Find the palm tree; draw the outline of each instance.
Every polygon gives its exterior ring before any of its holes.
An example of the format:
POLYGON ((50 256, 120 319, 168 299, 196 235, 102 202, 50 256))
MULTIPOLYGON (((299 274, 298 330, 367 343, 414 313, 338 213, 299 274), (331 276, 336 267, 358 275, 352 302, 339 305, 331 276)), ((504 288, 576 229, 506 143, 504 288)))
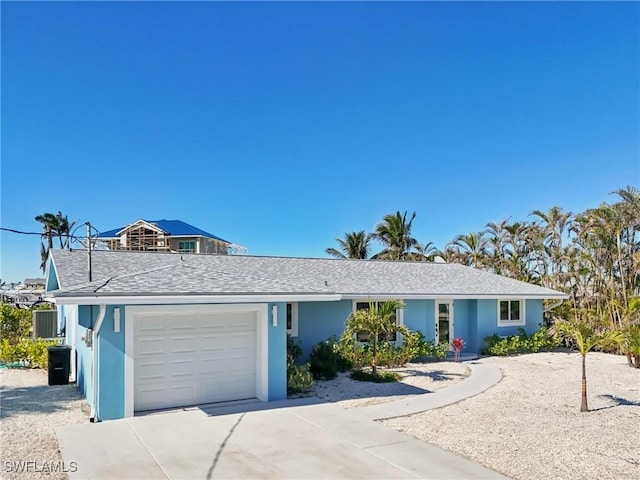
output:
POLYGON ((480 267, 483 260, 486 256, 488 244, 483 232, 477 233, 472 232, 467 235, 458 235, 450 245, 451 248, 458 251, 461 258, 466 265, 476 268, 480 267))
POLYGON ((572 340, 580 353, 582 362, 582 377, 581 400, 580 412, 584 412, 588 411, 587 394, 586 366, 586 356, 593 348, 605 348, 621 344, 624 340, 624 336, 622 332, 618 331, 605 331, 599 332, 586 322, 577 319, 570 321, 560 321, 555 324, 555 331, 572 340))
POLYGON ((362 332, 368 334, 368 340, 371 351, 372 357, 371 361, 372 375, 377 375, 379 342, 385 341, 389 334, 398 332, 405 336, 411 333, 408 328, 403 325, 399 325, 396 321, 396 312, 404 307, 403 303, 397 299, 384 302, 369 302, 369 308, 364 310, 358 310, 350 315, 347 320, 345 329, 342 336, 342 342, 351 342, 358 332, 362 332))
POLYGON ((404 257, 408 260, 415 261, 422 261, 431 262, 438 256, 443 256, 443 252, 440 252, 435 246, 433 242, 427 242, 423 244, 416 242, 415 247, 414 245, 415 251, 409 253, 404 257))
POLYGON ((418 243, 416 239, 411 236, 412 223, 416 216, 416 212, 413 213, 409 221, 407 221, 407 210, 402 215, 399 210, 394 214, 387 214, 379 224, 377 225, 372 237, 382 243, 384 247, 383 251, 377 254, 375 258, 395 260, 403 260, 418 243))
POLYGON ((42 243, 40 251, 41 255, 41 268, 44 273, 49 252, 53 247, 53 237, 57 235, 61 249, 69 248, 70 242, 70 231, 76 223, 74 222, 70 223, 68 217, 59 211, 58 214, 46 213, 36 216, 35 220, 43 225, 42 243))
POLYGON ((365 231, 360 231, 358 232, 348 232, 345 234, 343 239, 339 238, 335 238, 341 249, 331 248, 327 248, 324 252, 336 258, 346 259, 369 259, 371 235, 366 233, 365 231))

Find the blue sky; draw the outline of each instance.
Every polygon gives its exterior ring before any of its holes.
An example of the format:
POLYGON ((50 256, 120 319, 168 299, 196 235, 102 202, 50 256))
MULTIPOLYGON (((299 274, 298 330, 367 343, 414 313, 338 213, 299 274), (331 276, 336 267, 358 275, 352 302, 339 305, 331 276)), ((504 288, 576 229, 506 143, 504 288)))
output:
MULTIPOLYGON (((613 199, 608 192, 629 185, 640 186, 640 3, 548 2, 264 3, 2 2, 2 112, 1 227, 40 232, 35 215, 59 210, 77 222, 89 221, 103 231, 140 219, 180 219, 244 246, 257 255, 324 256, 324 249, 349 230, 372 230, 384 215, 399 210, 418 211, 413 232, 420 242, 433 241, 441 248, 457 234, 481 230, 489 220, 524 219, 533 210, 559 205, 576 212, 613 199)), ((39 238, 2 233, 0 278, 12 282, 39 275, 39 238)))

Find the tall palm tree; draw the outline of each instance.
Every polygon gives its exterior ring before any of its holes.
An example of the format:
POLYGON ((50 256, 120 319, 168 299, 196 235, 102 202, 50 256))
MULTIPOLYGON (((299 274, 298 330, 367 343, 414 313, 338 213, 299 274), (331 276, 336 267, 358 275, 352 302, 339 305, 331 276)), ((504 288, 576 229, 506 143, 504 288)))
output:
POLYGON ((377 225, 372 237, 382 243, 384 247, 383 251, 377 254, 375 258, 395 260, 403 260, 419 242, 411 235, 412 224, 416 216, 415 211, 407 222, 407 211, 402 214, 399 210, 394 214, 389 214, 385 215, 382 221, 377 225))
POLYGON ((335 238, 339 245, 340 249, 330 247, 324 251, 328 254, 336 258, 346 259, 369 259, 371 235, 366 233, 365 231, 360 231, 358 232, 349 232, 345 233, 344 238, 335 238))
POLYGON ((598 332, 593 327, 583 320, 576 319, 572 321, 561 321, 555 324, 555 331, 560 333, 572 340, 581 355, 582 369, 581 403, 580 410, 582 412, 588 411, 587 392, 586 365, 586 356, 593 348, 605 348, 621 344, 625 338, 623 333, 618 330, 598 332))
POLYGON ((69 248, 70 242, 70 231, 76 223, 70 222, 67 216, 58 211, 55 215, 49 212, 36 216, 35 220, 43 225, 42 243, 40 251, 41 255, 41 269, 44 272, 49 251, 53 248, 53 237, 57 235, 61 249, 69 248))
POLYGON ((472 232, 467 235, 458 235, 450 245, 451 248, 457 250, 466 265, 476 268, 480 267, 486 255, 488 246, 487 239, 482 232, 478 233, 472 232))
POLYGON ((404 257, 408 260, 415 261, 422 261, 431 262, 438 256, 443 256, 443 253, 439 251, 433 242, 427 242, 423 244, 416 242, 414 247, 415 251, 414 252, 410 252, 404 257))

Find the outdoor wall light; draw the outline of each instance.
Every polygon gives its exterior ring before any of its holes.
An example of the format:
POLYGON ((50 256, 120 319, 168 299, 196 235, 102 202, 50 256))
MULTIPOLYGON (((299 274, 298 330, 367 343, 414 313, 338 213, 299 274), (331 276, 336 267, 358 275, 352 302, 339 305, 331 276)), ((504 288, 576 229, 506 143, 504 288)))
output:
POLYGON ((277 318, 277 305, 273 305, 272 308, 272 326, 277 327, 278 323, 277 318))

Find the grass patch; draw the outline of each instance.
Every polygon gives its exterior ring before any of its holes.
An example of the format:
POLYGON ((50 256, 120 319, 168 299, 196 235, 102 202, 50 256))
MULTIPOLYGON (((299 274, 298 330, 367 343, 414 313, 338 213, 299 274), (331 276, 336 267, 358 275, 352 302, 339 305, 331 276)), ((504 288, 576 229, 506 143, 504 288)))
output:
POLYGON ((394 372, 378 372, 375 376, 371 373, 360 370, 355 370, 350 374, 350 378, 359 381, 364 381, 378 383, 386 383, 395 382, 401 379, 401 377, 398 373, 394 372))

